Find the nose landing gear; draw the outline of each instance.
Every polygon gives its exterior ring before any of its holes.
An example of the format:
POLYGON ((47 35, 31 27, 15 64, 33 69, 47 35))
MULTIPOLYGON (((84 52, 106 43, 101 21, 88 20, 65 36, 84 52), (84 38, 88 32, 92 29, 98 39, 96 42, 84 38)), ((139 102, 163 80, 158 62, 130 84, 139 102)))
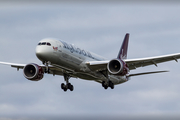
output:
POLYGON ((46 67, 44 72, 46 73, 50 73, 50 70, 48 64, 49 66, 49 62, 43 62, 43 63, 45 66, 46 67))

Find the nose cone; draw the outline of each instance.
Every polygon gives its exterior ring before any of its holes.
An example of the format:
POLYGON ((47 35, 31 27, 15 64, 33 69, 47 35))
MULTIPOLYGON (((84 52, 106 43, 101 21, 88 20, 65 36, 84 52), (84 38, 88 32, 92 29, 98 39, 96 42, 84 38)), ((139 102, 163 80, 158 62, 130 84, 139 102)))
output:
POLYGON ((42 48, 38 46, 36 48, 36 55, 38 59, 43 60, 45 54, 42 48))
POLYGON ((41 60, 42 61, 48 61, 48 58, 50 53, 50 49, 45 48, 45 46, 37 46, 36 49, 36 54, 37 58, 41 60))

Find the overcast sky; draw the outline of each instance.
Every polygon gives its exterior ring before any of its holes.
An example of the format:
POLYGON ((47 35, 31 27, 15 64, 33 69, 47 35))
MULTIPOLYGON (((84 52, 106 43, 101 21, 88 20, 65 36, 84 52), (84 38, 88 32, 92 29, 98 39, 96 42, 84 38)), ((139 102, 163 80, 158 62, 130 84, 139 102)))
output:
MULTIPOLYGON (((132 2, 125 3, 119 2, 111 3, 107 2, 103 4, 101 3, 64 3, 60 2, 52 3, 8 3, 0 3, 0 61, 19 63, 33 63, 42 64, 36 57, 35 52, 36 45, 41 39, 49 37, 58 38, 103 56, 108 59, 112 59, 116 57, 120 48, 123 38, 126 33, 130 33, 130 37, 128 53, 128 58, 139 58, 155 56, 176 53, 180 52, 180 3, 130 3, 132 2)), ((37 116, 44 119, 48 117, 86 116, 92 117, 101 116, 112 116, 116 117, 125 116, 162 116, 166 115, 171 116, 180 114, 180 63, 172 62, 159 64, 158 67, 152 66, 144 68, 139 68, 130 73, 161 70, 169 70, 169 73, 158 74, 134 77, 129 81, 123 84, 117 85, 114 90, 110 89, 106 90, 98 83, 91 81, 87 81, 79 79, 69 79, 75 88, 73 92, 69 91, 65 92, 59 87, 64 80, 62 76, 58 76, 46 75, 41 81, 35 82, 25 79, 23 75, 22 70, 18 71, 10 66, 0 65, 0 120, 4 118, 12 119, 27 118, 37 116)))

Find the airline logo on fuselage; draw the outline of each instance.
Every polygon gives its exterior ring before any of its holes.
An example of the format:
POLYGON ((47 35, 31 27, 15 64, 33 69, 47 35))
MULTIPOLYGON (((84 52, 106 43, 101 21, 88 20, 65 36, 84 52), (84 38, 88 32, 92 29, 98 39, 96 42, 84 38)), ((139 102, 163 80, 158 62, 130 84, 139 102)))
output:
POLYGON ((74 45, 69 44, 63 41, 60 42, 62 43, 64 48, 68 49, 71 53, 75 52, 76 53, 81 54, 85 56, 89 57, 93 59, 95 59, 91 54, 90 52, 86 51, 74 46, 74 45))
POLYGON ((55 47, 53 46, 54 51, 57 51, 58 49, 58 47, 55 47))

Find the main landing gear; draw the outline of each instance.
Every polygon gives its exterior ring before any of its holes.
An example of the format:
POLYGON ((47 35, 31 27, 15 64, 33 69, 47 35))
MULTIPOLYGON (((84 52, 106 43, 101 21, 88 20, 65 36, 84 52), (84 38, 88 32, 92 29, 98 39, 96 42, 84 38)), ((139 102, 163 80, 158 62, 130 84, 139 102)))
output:
POLYGON ((109 87, 112 89, 114 89, 114 85, 109 79, 107 82, 103 81, 102 84, 102 88, 103 86, 105 90, 106 89, 109 87))
MULTIPOLYGON (((75 90, 74 89, 73 84, 72 86, 70 82, 69 84, 69 80, 71 76, 67 74, 62 75, 64 76, 64 80, 66 81, 66 84, 62 83, 61 86, 61 88, 65 91, 67 91, 69 89, 71 91, 75 90)), ((43 64, 45 65, 45 69, 44 72, 46 73, 50 73, 50 70, 48 65, 51 63, 49 62, 44 61, 43 64)))
POLYGON ((102 81, 102 88, 103 86, 105 90, 106 89, 109 87, 112 89, 114 89, 114 83, 113 82, 109 80, 108 71, 107 70, 105 71, 100 72, 103 74, 106 79, 106 81, 102 81))
POLYGON ((64 79, 66 82, 66 84, 62 83, 61 86, 61 88, 65 91, 67 91, 69 89, 71 91, 75 90, 74 89, 73 85, 70 84, 72 83, 69 83, 70 76, 68 74, 64 74, 64 79))

